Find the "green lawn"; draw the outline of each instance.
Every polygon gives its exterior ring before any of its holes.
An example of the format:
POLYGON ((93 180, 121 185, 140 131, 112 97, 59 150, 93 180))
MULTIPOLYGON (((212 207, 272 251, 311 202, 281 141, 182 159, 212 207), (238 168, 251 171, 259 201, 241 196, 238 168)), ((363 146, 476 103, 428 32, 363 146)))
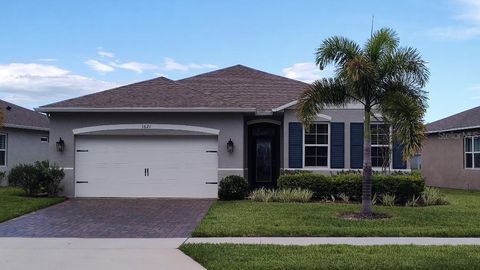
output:
POLYGON ((357 246, 335 245, 303 246, 250 245, 218 244, 187 244, 179 248, 209 270, 260 269, 389 269, 480 269, 480 247, 476 246, 357 246))
POLYGON ((246 201, 222 202, 215 203, 201 223, 194 231, 193 236, 197 237, 228 236, 412 236, 463 237, 471 236, 480 237, 480 192, 472 192, 456 190, 443 190, 451 204, 449 205, 421 207, 416 208, 406 207, 390 207, 376 206, 374 211, 391 214, 392 218, 381 220, 348 221, 337 218, 338 214, 347 211, 360 211, 360 204, 322 203, 309 203, 305 204, 293 203, 266 203, 246 201))
POLYGON ((0 222, 8 220, 24 214, 61 202, 66 199, 62 197, 35 197, 37 198, 26 197, 21 189, 12 187, 0 187, 0 222))

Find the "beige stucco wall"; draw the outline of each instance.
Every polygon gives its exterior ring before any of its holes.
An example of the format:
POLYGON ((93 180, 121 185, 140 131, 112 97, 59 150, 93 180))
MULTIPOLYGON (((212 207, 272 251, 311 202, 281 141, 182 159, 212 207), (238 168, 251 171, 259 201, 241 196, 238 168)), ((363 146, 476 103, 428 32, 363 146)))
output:
POLYGON ((438 134, 430 134, 423 144, 422 155, 422 175, 425 177, 427 185, 441 187, 465 189, 480 189, 480 170, 466 169, 464 167, 463 135, 459 133, 454 134, 444 135, 438 134))

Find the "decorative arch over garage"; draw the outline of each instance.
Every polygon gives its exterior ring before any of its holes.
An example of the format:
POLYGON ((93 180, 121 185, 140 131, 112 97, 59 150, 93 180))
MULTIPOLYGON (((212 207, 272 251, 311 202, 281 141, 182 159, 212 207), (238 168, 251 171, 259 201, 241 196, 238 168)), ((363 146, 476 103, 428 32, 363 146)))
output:
POLYGON ((186 125, 164 124, 119 124, 115 125, 103 125, 87 127, 72 130, 74 135, 88 134, 100 132, 106 132, 119 131, 132 130, 130 131, 139 130, 156 130, 177 131, 190 132, 203 134, 208 135, 219 135, 220 131, 217 129, 207 128, 203 127, 186 125))

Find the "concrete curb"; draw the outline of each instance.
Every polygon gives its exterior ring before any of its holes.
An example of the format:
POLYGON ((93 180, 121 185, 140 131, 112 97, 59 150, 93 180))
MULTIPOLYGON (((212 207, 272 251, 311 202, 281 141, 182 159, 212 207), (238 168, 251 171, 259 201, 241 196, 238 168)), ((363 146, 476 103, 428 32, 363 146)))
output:
POLYGON ((236 244, 261 244, 284 245, 298 245, 302 246, 313 245, 325 245, 330 244, 335 245, 339 244, 367 246, 370 245, 480 245, 480 238, 445 238, 423 237, 219 237, 221 238, 214 237, 212 238, 190 238, 185 241, 186 244, 202 243, 217 244, 227 243, 236 244))

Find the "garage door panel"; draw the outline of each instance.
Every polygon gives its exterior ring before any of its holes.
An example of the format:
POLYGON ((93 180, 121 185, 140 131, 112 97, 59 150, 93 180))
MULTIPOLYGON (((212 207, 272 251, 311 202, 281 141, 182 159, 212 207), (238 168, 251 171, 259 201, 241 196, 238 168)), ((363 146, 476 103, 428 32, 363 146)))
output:
POLYGON ((217 196, 217 185, 206 184, 206 182, 217 182, 218 154, 207 151, 216 151, 218 143, 216 136, 80 136, 76 140, 76 147, 82 151, 76 153, 76 181, 81 183, 76 183, 76 196, 83 197, 204 197, 211 198, 217 196), (145 176, 145 168, 148 168, 148 176, 145 176))

